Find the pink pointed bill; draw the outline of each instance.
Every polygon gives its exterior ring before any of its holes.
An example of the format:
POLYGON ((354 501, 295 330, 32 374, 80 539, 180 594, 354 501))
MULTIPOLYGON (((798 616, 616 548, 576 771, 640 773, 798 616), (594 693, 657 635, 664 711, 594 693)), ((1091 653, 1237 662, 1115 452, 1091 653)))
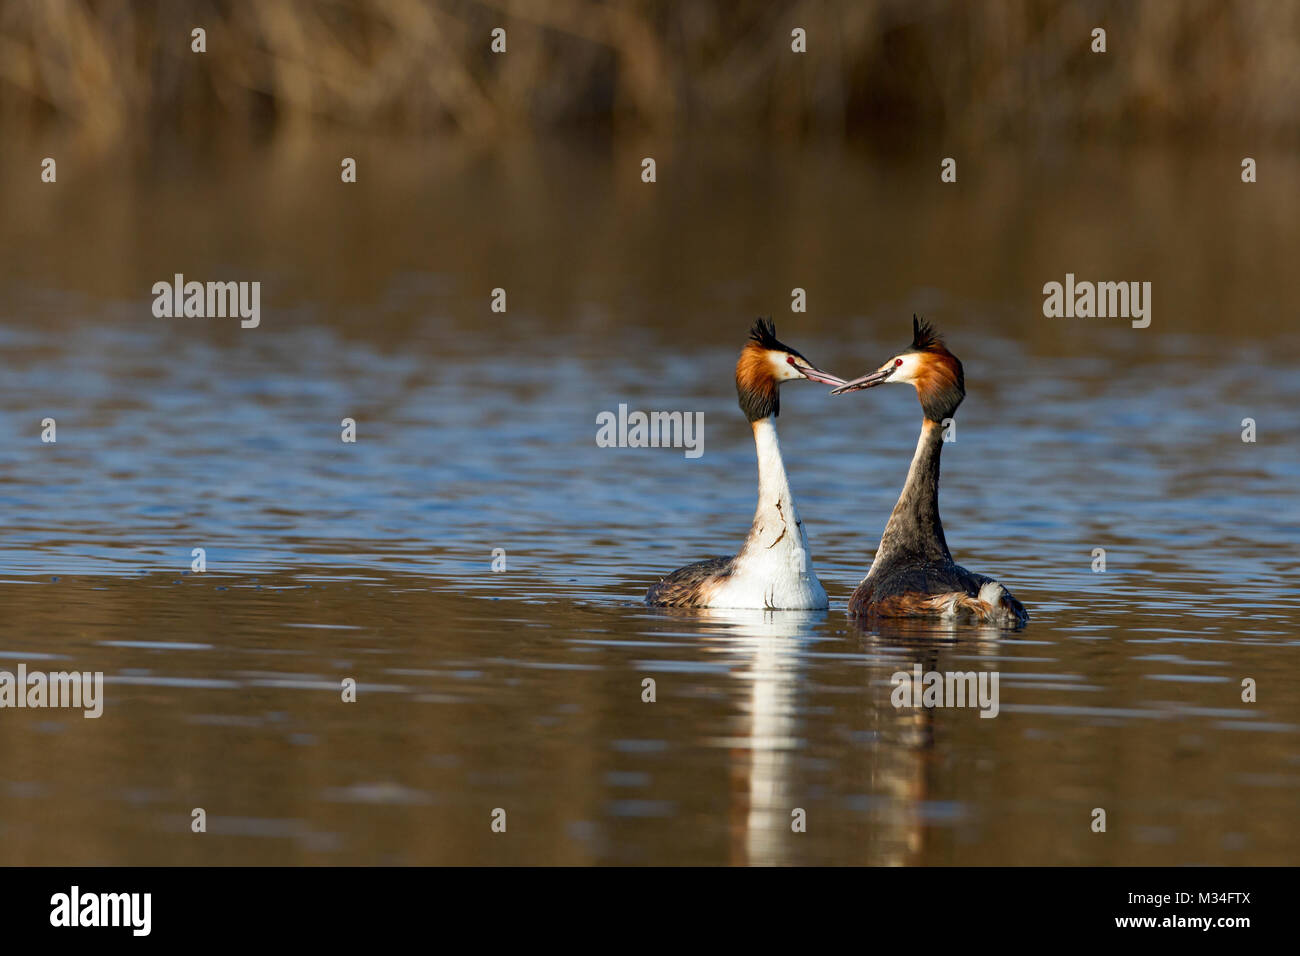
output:
POLYGON ((831 385, 840 386, 845 384, 845 380, 828 372, 825 372, 810 365, 795 365, 799 372, 807 379, 814 382, 831 385))
POLYGON ((830 394, 835 395, 857 390, 870 388, 880 384, 887 380, 892 373, 894 369, 892 367, 872 372, 851 381, 840 383, 840 387, 834 388, 830 394))

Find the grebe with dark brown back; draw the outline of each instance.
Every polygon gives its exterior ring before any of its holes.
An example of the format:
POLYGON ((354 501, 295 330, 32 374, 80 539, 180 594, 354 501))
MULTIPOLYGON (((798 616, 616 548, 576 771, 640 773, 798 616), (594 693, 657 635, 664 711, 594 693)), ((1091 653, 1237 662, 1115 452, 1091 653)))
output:
POLYGON ((849 614, 863 618, 932 617, 1020 628, 1029 620, 1024 607, 1006 588, 992 579, 966 570, 954 562, 947 546, 938 509, 938 491, 944 420, 952 417, 965 395, 962 364, 947 348, 933 327, 913 316, 913 344, 877 370, 833 389, 834 395, 890 383, 909 383, 915 386, 924 414, 921 433, 903 491, 885 528, 869 572, 850 597, 849 614))

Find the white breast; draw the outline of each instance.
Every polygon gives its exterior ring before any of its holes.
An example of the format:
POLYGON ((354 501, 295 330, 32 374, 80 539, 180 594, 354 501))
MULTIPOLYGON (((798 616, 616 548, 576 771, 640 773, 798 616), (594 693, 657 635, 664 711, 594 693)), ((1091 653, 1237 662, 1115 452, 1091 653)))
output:
POLYGON ((717 589, 708 606, 722 608, 818 609, 828 608, 827 595, 814 571, 805 533, 789 488, 775 428, 769 418, 754 423, 759 475, 759 501, 749 535, 733 566, 733 574, 717 589))

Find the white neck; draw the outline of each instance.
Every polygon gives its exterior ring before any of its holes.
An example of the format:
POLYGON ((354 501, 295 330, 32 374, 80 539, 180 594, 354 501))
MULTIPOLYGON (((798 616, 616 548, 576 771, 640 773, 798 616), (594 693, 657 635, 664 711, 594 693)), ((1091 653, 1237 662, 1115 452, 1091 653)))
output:
POLYGON ((736 559, 732 578, 719 594, 716 607, 823 608, 827 606, 825 593, 813 569, 805 534, 788 483, 775 426, 768 417, 753 423, 758 465, 758 503, 749 535, 736 559))
POLYGON ((776 427, 771 418, 765 418, 753 423, 758 465, 758 504, 753 527, 758 527, 766 513, 775 517, 783 511, 785 517, 793 522, 798 521, 781 453, 776 427))

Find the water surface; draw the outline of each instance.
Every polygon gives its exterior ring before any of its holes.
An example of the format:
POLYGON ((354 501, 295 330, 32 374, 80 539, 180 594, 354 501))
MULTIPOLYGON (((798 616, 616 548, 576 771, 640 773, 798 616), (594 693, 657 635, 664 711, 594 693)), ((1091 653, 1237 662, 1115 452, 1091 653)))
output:
POLYGON ((948 193, 922 161, 814 151, 766 155, 724 144, 662 159, 660 183, 640 184, 636 156, 605 149, 514 148, 485 155, 397 148, 366 158, 355 190, 337 184, 334 144, 195 163, 96 159, 46 193, 19 186, 27 170, 2 168, 10 214, 0 233, 0 497, 8 519, 0 543, 0 669, 103 670, 107 700, 100 720, 56 710, 0 710, 0 863, 385 863, 1278 864, 1300 857, 1300 691, 1295 690, 1299 419, 1295 177, 1245 190, 1226 156, 1177 152, 989 157, 948 193), (778 426, 830 612, 665 613, 638 604, 659 574, 739 546, 754 508, 754 448, 730 383, 734 357, 755 314, 775 314, 780 334, 818 364, 847 377, 877 366, 908 343, 912 311, 934 319, 965 364, 969 392, 944 455, 942 509, 956 560, 1005 582, 1032 612, 1019 633, 917 626, 859 630, 843 614, 901 486, 919 427, 919 406, 904 388, 831 398, 820 385, 787 385, 778 426), (1043 318, 1041 286, 1065 276, 1153 282, 1153 324, 1043 318), (150 286, 178 272, 199 280, 262 280, 263 323, 152 317, 150 286), (704 451, 596 447, 596 415, 619 407, 704 412, 704 451), (998 672, 1001 712, 893 707, 890 675, 922 669, 998 672), (793 287, 808 290, 809 312, 790 314, 793 287), (190 832, 193 808, 206 809, 208 833, 190 832), (45 417, 57 420, 57 444, 39 441, 45 417), (496 287, 509 294, 504 316, 488 308, 496 287), (1258 702, 1241 702, 1242 679, 1258 682, 1258 702), (205 548, 207 571, 191 573, 192 548, 205 548), (341 420, 351 417, 359 441, 340 442, 341 420), (1241 441, 1243 418, 1256 420, 1258 441, 1241 441), (356 703, 340 700, 345 677, 358 683, 356 703), (1096 807, 1107 810, 1107 833, 1090 829, 1096 807))

